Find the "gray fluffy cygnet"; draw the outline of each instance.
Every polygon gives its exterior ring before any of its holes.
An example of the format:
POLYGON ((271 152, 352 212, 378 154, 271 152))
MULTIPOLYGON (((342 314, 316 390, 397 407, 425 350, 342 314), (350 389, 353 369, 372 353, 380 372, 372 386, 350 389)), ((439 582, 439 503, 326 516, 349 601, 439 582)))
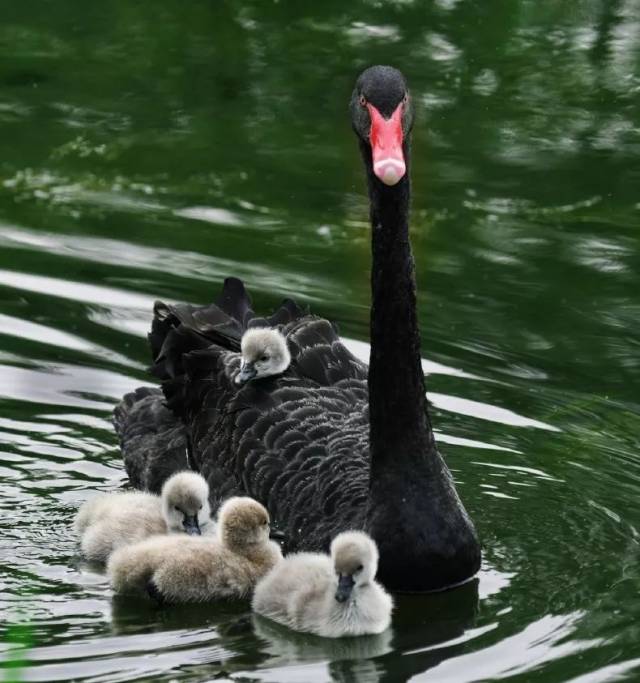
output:
POLYGON ((291 358, 286 339, 281 332, 273 328, 251 328, 245 332, 241 340, 241 365, 240 370, 235 379, 236 384, 242 385, 251 380, 277 375, 285 372, 291 362, 291 358))
POLYGON ((139 593, 146 592, 167 602, 201 602, 222 598, 240 598, 250 595, 257 581, 282 559, 280 547, 269 539, 269 517, 265 507, 249 497, 233 497, 224 502, 218 514, 218 528, 216 538, 175 536, 155 537, 117 551, 111 556, 107 567, 113 589, 118 593, 139 593))
POLYGON ((74 520, 74 529, 81 539, 82 553, 87 560, 105 563, 114 550, 154 535, 171 533, 183 533, 197 535, 215 533, 215 524, 210 515, 208 484, 201 475, 188 471, 175 473, 165 482, 160 496, 149 493, 136 491, 101 494, 90 499, 81 506, 74 520))
POLYGON ((381 633, 389 627, 393 603, 391 597, 374 579, 377 570, 378 554, 376 544, 366 533, 349 530, 336 536, 331 545, 331 557, 322 554, 300 553, 289 555, 263 578, 256 587, 252 604, 255 612, 293 629, 331 638, 381 633))

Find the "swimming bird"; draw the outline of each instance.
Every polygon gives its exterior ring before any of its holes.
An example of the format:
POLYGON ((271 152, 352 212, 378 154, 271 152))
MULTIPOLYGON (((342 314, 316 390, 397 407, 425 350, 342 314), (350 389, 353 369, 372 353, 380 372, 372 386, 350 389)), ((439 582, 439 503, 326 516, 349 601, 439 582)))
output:
POLYGON ((327 551, 332 538, 342 531, 361 528, 375 539, 380 553, 378 578, 387 588, 398 591, 430 591, 458 584, 476 573, 480 565, 480 547, 475 528, 458 495, 452 477, 437 448, 427 408, 416 306, 416 283, 409 234, 410 179, 409 172, 413 101, 403 74, 390 66, 373 66, 357 78, 350 104, 351 119, 365 169, 370 205, 372 256, 371 356, 369 368, 346 350, 330 321, 311 315, 289 299, 268 319, 254 314, 249 296, 240 280, 228 278, 216 303, 202 307, 156 303, 150 339, 155 375, 163 380, 162 388, 139 399, 130 394, 116 411, 116 423, 130 480, 142 487, 158 477, 159 469, 175 467, 180 455, 171 445, 179 435, 188 442, 193 464, 210 482, 212 506, 229 494, 249 494, 264 503, 285 538, 285 551, 327 551), (227 368, 237 360, 242 334, 252 326, 278 327, 286 338, 292 360, 284 374, 240 387, 229 381, 227 368), (144 444, 144 433, 154 448, 161 447, 161 434, 167 439, 164 459, 144 444), (157 419, 163 400, 173 414, 157 419))
POLYGON ((89 560, 105 563, 113 550, 157 534, 180 533, 198 535, 205 533, 213 533, 216 524, 210 519, 209 486, 202 476, 193 472, 179 472, 168 479, 163 487, 161 496, 139 491, 111 493, 96 496, 84 503, 79 510, 74 521, 74 529, 81 539, 82 554, 89 560))
POLYGON ((298 553, 289 555, 257 583, 252 602, 254 611, 292 629, 332 638, 380 633, 387 629, 390 623, 393 604, 390 596, 374 579, 377 570, 378 552, 374 541, 363 532, 353 531, 340 533, 331 543, 331 557, 322 554, 298 553))
POLYGON ((269 515, 261 504, 248 497, 233 497, 224 502, 218 514, 218 531, 216 537, 157 536, 116 551, 109 560, 107 567, 113 589, 119 593, 147 591, 150 595, 167 602, 200 602, 222 598, 242 598, 251 593, 257 581, 282 559, 282 553, 277 543, 269 540, 269 515))

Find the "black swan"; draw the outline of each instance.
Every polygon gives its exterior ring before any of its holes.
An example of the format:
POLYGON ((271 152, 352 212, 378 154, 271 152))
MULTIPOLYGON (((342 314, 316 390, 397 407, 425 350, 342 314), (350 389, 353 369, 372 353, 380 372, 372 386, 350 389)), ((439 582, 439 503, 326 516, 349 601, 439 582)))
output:
POLYGON ((153 373, 163 380, 163 390, 143 388, 125 397, 116 410, 115 419, 129 476, 135 486, 156 490, 170 473, 188 464, 208 479, 213 507, 230 495, 251 495, 266 505, 277 529, 285 536, 285 551, 302 550, 327 551, 332 538, 344 530, 363 529, 375 539, 380 551, 378 578, 387 588, 398 591, 431 591, 454 585, 476 574, 480 564, 480 548, 475 529, 459 498, 450 473, 438 451, 428 416, 417 319, 414 268, 408 229, 410 192, 409 165, 412 104, 403 75, 392 67, 378 66, 365 70, 358 79, 349 106, 367 174, 372 232, 372 265, 371 352, 369 369, 345 349, 330 322, 306 313, 289 299, 268 319, 256 317, 242 282, 229 277, 217 303, 204 307, 156 305, 150 341, 155 363, 153 373), (287 337, 292 362, 284 374, 238 385, 240 339, 247 327, 277 327, 287 337))

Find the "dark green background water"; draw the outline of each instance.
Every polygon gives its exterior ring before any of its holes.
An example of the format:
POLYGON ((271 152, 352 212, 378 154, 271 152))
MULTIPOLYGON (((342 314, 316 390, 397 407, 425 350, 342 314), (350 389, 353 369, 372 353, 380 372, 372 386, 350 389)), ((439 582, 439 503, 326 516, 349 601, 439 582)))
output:
POLYGON ((482 680, 595 682, 640 676, 640 478, 638 394, 640 375, 640 3, 636 0, 553 0, 353 2, 68 0, 64 2, 3 2, 0 6, 0 580, 0 640, 8 679, 110 681, 221 678, 268 681, 475 681, 482 680), (399 598, 392 631, 378 638, 322 643, 252 620, 245 604, 159 610, 143 603, 113 602, 105 578, 80 562, 69 526, 77 506, 94 492, 115 490, 126 481, 108 416, 119 397, 145 380, 146 335, 153 298, 207 302, 230 273, 246 279, 259 309, 268 309, 288 294, 336 321, 347 338, 367 342, 369 235, 362 169, 347 114, 347 100, 359 69, 381 61, 404 70, 419 110, 414 136, 412 237, 416 259, 424 356, 440 444, 483 540, 485 562, 478 581, 442 595, 399 598))

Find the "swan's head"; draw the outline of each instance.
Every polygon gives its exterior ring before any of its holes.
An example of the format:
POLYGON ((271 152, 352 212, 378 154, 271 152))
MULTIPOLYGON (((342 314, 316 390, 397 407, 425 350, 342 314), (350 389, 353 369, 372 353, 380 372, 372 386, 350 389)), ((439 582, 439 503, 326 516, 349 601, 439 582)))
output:
POLYGON ((226 500, 221 507, 218 514, 218 532, 221 542, 233 549, 242 549, 255 544, 265 543, 269 541, 270 520, 268 512, 260 503, 249 497, 233 497, 226 500))
POLYGON ((241 369, 235 380, 237 384, 243 384, 251 380, 277 375, 285 371, 289 366, 291 358, 286 339, 281 332, 273 328, 253 328, 246 331, 241 340, 241 369))
POLYGON ((200 535, 207 525, 211 524, 209 500, 209 488, 205 479, 195 472, 183 471, 172 475, 163 485, 161 496, 163 515, 170 532, 185 532, 191 535, 200 535))
POLYGON ((407 84, 401 72, 391 66, 374 66, 365 70, 358 78, 351 98, 350 107, 353 128, 364 146, 370 150, 373 174, 384 184, 390 186, 396 185, 406 174, 407 161, 405 157, 406 145, 413 123, 413 110, 407 84))
POLYGON ((358 531, 351 531, 342 533, 335 537, 331 545, 331 555, 338 581, 335 599, 339 602, 346 602, 350 597, 354 588, 368 584, 373 580, 377 571, 378 559, 378 552, 376 544, 366 533, 358 531))

